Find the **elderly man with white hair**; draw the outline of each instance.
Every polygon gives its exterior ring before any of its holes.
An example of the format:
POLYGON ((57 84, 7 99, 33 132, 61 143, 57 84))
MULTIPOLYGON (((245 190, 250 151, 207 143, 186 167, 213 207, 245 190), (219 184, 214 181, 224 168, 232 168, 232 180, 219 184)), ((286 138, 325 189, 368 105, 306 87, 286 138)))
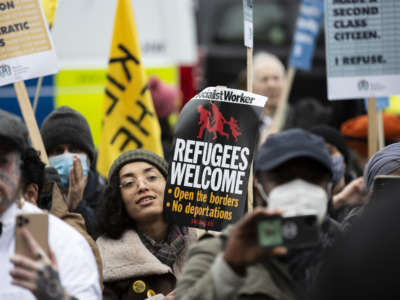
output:
POLYGON ((269 98, 264 108, 264 117, 266 125, 270 123, 275 114, 280 99, 281 99, 286 80, 285 77, 285 68, 284 66, 277 56, 266 52, 259 52, 254 56, 253 65, 253 92, 265 96, 269 98))
POLYGON ((260 131, 259 145, 263 144, 269 134, 278 129, 271 126, 274 120, 277 111, 278 105, 282 98, 286 80, 285 73, 285 68, 284 66, 277 56, 274 55, 267 52, 259 52, 254 56, 253 65, 253 92, 268 97, 268 100, 264 106, 263 115, 263 126, 261 126, 260 131))

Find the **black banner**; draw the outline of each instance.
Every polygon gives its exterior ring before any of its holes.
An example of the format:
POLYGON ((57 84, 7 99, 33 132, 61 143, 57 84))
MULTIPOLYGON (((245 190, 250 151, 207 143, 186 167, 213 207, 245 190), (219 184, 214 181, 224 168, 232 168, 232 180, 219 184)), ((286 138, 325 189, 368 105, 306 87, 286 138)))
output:
POLYGON ((207 88, 201 92, 187 103, 181 113, 176 129, 164 200, 164 211, 167 222, 210 230, 220 231, 228 224, 236 222, 244 214, 251 165, 253 158, 256 139, 258 135, 259 115, 267 98, 238 90, 223 88, 207 88))

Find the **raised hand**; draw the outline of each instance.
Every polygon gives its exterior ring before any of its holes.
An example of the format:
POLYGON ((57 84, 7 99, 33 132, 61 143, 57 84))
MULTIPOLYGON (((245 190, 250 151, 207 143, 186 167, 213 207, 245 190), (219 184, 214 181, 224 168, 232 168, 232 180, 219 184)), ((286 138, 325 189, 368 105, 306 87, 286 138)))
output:
POLYGON ((10 259, 14 266, 14 268, 9 272, 13 279, 12 284, 16 285, 29 290, 34 294, 37 299, 46 300, 77 299, 68 295, 62 285, 59 276, 56 259, 54 253, 50 250, 49 257, 34 239, 27 229, 22 229, 21 231, 22 235, 28 246, 34 258, 34 260, 25 256, 16 254, 10 259))

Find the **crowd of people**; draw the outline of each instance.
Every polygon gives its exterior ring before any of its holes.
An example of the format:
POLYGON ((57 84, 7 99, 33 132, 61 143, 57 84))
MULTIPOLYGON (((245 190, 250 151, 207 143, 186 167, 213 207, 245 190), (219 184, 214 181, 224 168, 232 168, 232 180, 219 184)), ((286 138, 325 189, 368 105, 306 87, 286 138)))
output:
MULTIPOLYGON (((238 222, 227 227, 220 233, 201 232, 193 228, 168 223, 163 216, 164 192, 168 174, 168 159, 172 144, 174 122, 167 117, 179 111, 180 94, 153 77, 150 83, 156 110, 163 128, 163 143, 165 159, 149 151, 140 149, 128 150, 115 159, 105 179, 96 172, 96 152, 88 122, 80 113, 66 106, 57 108, 44 119, 40 132, 49 158, 49 166, 45 166, 38 152, 30 146, 27 128, 19 118, 0 109, 0 266, 0 299, 111 299, 167 299, 335 299, 382 298, 388 291, 394 299, 400 292, 396 280, 399 268, 397 233, 400 228, 397 218, 397 186, 375 194, 375 178, 380 175, 400 176, 400 145, 395 124, 387 133, 391 143, 368 159, 365 155, 366 144, 353 148, 349 147, 352 128, 361 132, 364 121, 350 120, 339 130, 318 118, 318 108, 314 116, 296 114, 296 106, 290 106, 287 112, 285 130, 270 131, 285 83, 285 67, 275 56, 262 52, 254 58, 254 92, 269 97, 260 120, 260 138, 254 163, 254 204, 238 222), (308 215, 314 213, 318 234, 313 245, 299 248, 281 245, 266 248, 260 245, 257 225, 261 219, 286 218, 308 215), (27 246, 29 256, 15 254, 17 215, 48 211, 48 250, 44 249, 27 229, 21 229, 21 237, 27 246)), ((397 116, 389 116, 387 122, 400 124, 397 116)))

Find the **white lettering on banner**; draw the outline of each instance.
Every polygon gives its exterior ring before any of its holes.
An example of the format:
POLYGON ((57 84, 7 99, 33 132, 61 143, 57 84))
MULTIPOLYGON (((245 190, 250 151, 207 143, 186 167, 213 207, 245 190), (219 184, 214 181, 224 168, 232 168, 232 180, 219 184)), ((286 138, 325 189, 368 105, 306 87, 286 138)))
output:
POLYGON ((295 40, 300 43, 308 44, 312 44, 313 42, 313 37, 309 35, 305 34, 301 32, 297 32, 295 36, 295 40))
POLYGON ((319 17, 321 15, 321 11, 317 8, 316 7, 307 5, 303 5, 301 8, 301 14, 303 14, 312 17, 319 17))
POLYGON ((186 187, 200 188, 204 190, 209 188, 215 192, 225 192, 239 194, 243 194, 243 184, 245 172, 249 165, 249 159, 250 151, 248 147, 244 147, 228 145, 217 144, 200 141, 186 140, 177 137, 170 172, 170 185, 182 185, 186 187))
POLYGON ((319 28, 319 23, 316 21, 312 19, 310 19, 300 18, 298 22, 298 27, 302 29, 310 31, 316 34, 318 32, 319 28))
POLYGON ((294 55, 297 56, 301 56, 303 51, 301 46, 298 44, 296 45, 295 46, 294 51, 294 55))

